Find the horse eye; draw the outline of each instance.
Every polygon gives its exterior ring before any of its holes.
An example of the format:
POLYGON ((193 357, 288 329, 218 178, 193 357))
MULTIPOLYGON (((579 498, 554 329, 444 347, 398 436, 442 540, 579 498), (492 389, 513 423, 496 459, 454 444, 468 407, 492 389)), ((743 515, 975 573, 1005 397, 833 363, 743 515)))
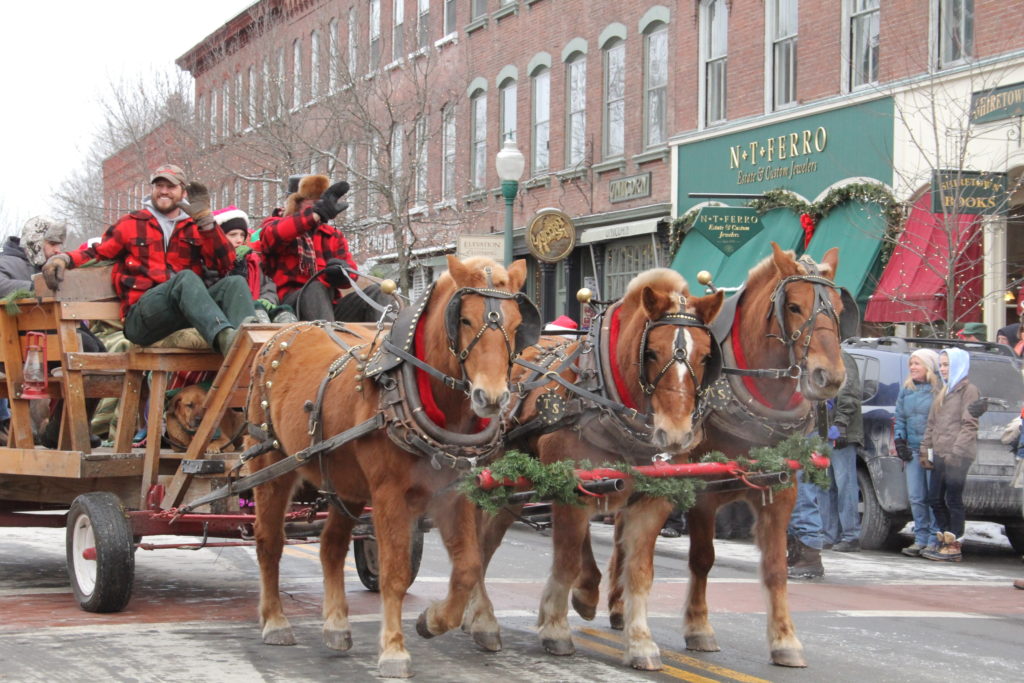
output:
POLYGON ((460 319, 460 323, 465 326, 469 327, 473 326, 469 319, 463 317, 461 318, 460 319))
POLYGON ((792 313, 796 314, 800 314, 801 311, 799 305, 794 303, 788 303, 787 306, 787 310, 792 313))
POLYGON ((645 362, 651 361, 655 361, 657 358, 657 354, 652 350, 646 350, 644 353, 645 362))

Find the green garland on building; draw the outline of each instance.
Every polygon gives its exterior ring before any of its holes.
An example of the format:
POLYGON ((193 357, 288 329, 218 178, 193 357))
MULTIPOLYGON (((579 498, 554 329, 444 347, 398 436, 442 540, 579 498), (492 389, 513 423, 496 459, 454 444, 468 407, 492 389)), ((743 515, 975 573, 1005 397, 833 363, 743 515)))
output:
MULTIPOLYGON (((882 247, 882 264, 886 263, 902 229, 905 217, 904 207, 885 186, 878 183, 850 183, 830 190, 825 196, 815 203, 807 203, 791 192, 783 189, 766 190, 763 198, 750 201, 747 205, 762 215, 774 209, 787 208, 798 216, 807 213, 817 224, 840 205, 852 201, 878 204, 886 224, 886 229, 882 247)), ((689 231, 699 210, 692 209, 672 222, 669 237, 669 249, 673 260, 684 235, 689 231)))

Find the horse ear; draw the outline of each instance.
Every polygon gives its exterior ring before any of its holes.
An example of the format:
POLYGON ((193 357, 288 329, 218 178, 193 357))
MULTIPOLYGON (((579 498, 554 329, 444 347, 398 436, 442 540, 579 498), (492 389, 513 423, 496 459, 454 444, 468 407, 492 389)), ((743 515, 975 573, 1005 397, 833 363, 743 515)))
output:
POLYGON ((838 247, 833 247, 826 251, 822 259, 821 263, 830 266, 830 279, 835 280, 838 272, 838 247))
POLYGON ((651 320, 656 320, 662 317, 672 305, 668 297, 662 294, 650 286, 644 286, 641 292, 641 303, 646 316, 651 320))
POLYGON ((525 281, 527 273, 527 265, 525 259, 516 259, 507 270, 509 281, 508 289, 512 292, 517 292, 521 290, 525 281))
POLYGON ((724 290, 719 290, 712 294, 701 297, 688 297, 687 304, 705 325, 709 325, 717 317, 721 310, 724 300, 724 290))
POLYGON ((777 243, 772 240, 771 245, 773 253, 772 257, 774 264, 780 275, 784 277, 795 274, 798 271, 792 255, 781 249, 777 243))
POLYGON ((455 282, 457 286, 464 286, 460 284, 466 281, 469 276, 468 270, 458 258, 452 254, 448 254, 447 257, 449 273, 455 282))

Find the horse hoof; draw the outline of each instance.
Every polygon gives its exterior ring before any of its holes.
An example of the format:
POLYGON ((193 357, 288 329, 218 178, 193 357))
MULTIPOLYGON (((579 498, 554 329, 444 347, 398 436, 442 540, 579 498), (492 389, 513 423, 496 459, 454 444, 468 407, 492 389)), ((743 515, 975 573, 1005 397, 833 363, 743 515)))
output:
POLYGON ((771 660, 773 664, 780 666, 799 668, 805 668, 807 664, 802 651, 794 648, 783 648, 781 649, 772 650, 771 655, 771 660))
POLYGON ((716 639, 713 635, 689 635, 685 637, 686 649, 694 651, 713 652, 721 651, 716 639))
POLYGON ((624 630, 624 618, 622 613, 615 612, 611 612, 609 615, 610 628, 614 630, 624 630))
POLYGON ((472 633, 472 637, 477 645, 484 650, 490 652, 498 652, 502 650, 502 646, 500 632, 479 631, 472 633))
POLYGON ((291 646, 297 644, 291 627, 286 627, 268 631, 263 634, 263 643, 268 645, 291 646))
POLYGON ((552 638, 546 638, 542 640, 542 645, 546 651, 550 654, 558 656, 570 656, 575 654, 575 647, 570 639, 561 640, 552 638))
POLYGON ((324 630, 323 635, 323 639, 325 646, 333 650, 340 651, 347 651, 351 649, 353 642, 350 630, 324 630))
POLYGON ((593 620, 596 615, 596 606, 585 603, 575 595, 573 595, 571 601, 573 608, 581 618, 588 621, 593 620))
POLYGON ((378 668, 378 676, 384 678, 408 678, 412 677, 411 661, 407 659, 396 659, 380 660, 378 668))
POLYGON ((633 656, 630 661, 630 666, 634 669, 649 671, 654 671, 661 670, 663 666, 659 655, 650 655, 646 656, 633 656))
POLYGON ((430 639, 437 635, 430 631, 428 624, 427 612, 423 611, 417 620, 416 626, 416 630, 419 635, 425 639, 430 639))

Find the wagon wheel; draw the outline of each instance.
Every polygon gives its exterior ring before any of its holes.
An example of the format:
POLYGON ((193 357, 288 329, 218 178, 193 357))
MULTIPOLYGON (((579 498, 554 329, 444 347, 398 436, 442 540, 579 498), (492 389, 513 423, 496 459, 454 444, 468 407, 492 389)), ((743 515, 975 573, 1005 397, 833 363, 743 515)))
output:
MULTIPOLYGON (((366 537, 368 538, 355 540, 353 549, 358 576, 361 582, 368 591, 379 592, 379 559, 377 542, 375 537, 366 537)), ((417 524, 413 531, 411 543, 410 564, 410 584, 415 580, 421 563, 424 541, 424 532, 417 524)))
POLYGON ((81 608, 90 612, 116 612, 122 610, 130 599, 134 576, 134 548, 132 530, 118 496, 108 492, 94 492, 78 496, 74 501, 67 517, 66 546, 67 569, 74 594, 81 608))

